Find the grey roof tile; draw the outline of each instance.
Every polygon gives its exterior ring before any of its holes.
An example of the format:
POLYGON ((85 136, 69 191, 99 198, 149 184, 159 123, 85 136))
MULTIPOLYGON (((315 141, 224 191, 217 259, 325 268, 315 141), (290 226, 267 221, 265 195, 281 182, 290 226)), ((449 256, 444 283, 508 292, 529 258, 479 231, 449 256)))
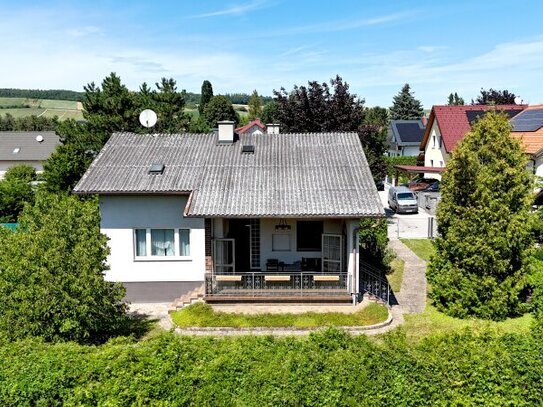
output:
POLYGON ((0 160, 5 161, 42 161, 48 159, 60 143, 59 138, 53 131, 0 131, 0 160), (43 141, 39 142, 35 139, 39 135, 43 136, 43 141))
POLYGON ((78 193, 116 194, 121 193, 176 193, 192 192, 190 203, 186 211, 187 216, 219 216, 262 217, 271 216, 298 217, 371 216, 383 214, 383 209, 357 134, 348 133, 265 134, 256 138, 242 135, 239 141, 230 145, 218 145, 214 134, 141 135, 128 133, 117 133, 112 136, 74 190, 78 193), (162 175, 147 174, 152 163, 162 163, 166 165, 162 175), (242 145, 250 140, 255 146, 255 153, 241 154, 242 145))

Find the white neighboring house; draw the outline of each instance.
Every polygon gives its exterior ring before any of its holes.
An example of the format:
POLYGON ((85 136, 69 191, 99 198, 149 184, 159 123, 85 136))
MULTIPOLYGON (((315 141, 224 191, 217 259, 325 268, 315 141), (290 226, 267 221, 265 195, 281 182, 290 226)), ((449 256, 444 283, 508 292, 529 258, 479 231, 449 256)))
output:
POLYGON ((127 133, 114 133, 73 191, 78 194, 98 194, 100 199, 101 229, 109 238, 111 251, 106 279, 124 283, 128 300, 136 302, 169 302, 191 292, 202 292, 206 301, 277 301, 350 302, 360 290, 357 231, 362 217, 383 217, 384 211, 358 137, 357 133, 278 134, 278 126, 270 126, 274 133, 264 133, 257 137, 246 134, 235 135, 233 122, 219 122, 218 134, 166 134, 146 135, 127 133))
POLYGON ((389 125, 388 138, 389 149, 388 154, 389 157, 413 156, 418 156, 420 152, 419 147, 424 135, 425 129, 425 120, 391 120, 389 125))
MULTIPOLYGON (((257 118, 243 126, 239 127, 234 130, 236 134, 256 135, 260 135, 266 133, 267 131, 266 125, 262 123, 260 119, 257 118)), ((269 133, 273 133, 271 130, 269 133)))
POLYGON ((12 166, 24 164, 29 165, 35 168, 38 173, 43 171, 43 163, 55 150, 60 143, 59 138, 53 131, 2 131, 0 134, 0 180, 4 177, 5 172, 12 166))
POLYGON ((436 105, 432 107, 424 135, 419 149, 424 152, 424 163, 425 177, 441 179, 440 173, 450 159, 450 154, 455 148, 457 144, 471 129, 471 124, 481 116, 488 110, 493 109, 504 111, 510 118, 515 116, 527 107, 524 105, 502 105, 492 106, 482 105, 440 106, 436 105))

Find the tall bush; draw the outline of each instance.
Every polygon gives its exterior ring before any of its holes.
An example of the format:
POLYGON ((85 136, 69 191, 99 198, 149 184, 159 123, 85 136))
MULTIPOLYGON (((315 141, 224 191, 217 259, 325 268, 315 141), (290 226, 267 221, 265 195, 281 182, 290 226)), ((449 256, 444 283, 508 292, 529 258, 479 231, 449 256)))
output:
POLYGON ((97 201, 80 202, 77 197, 39 193, 33 206, 27 205, 19 219, 19 228, 14 232, 0 230, 0 318, 0 332, 10 339, 19 339, 29 336, 40 337, 47 341, 66 341, 71 340, 86 343, 102 342, 121 328, 125 321, 124 288, 120 285, 104 281, 105 261, 108 253, 107 238, 100 233, 97 201))
POLYGON ((529 272, 529 254, 533 241, 530 224, 530 207, 532 196, 533 180, 526 168, 526 158, 519 141, 510 137, 511 127, 505 115, 490 111, 473 126, 472 130, 459 144, 453 154, 442 179, 442 200, 438 208, 437 217, 441 237, 436 240, 436 254, 429 267, 428 277, 432 287, 431 295, 437 307, 449 315, 460 317, 476 316, 483 318, 499 320, 523 311, 523 300, 529 272))

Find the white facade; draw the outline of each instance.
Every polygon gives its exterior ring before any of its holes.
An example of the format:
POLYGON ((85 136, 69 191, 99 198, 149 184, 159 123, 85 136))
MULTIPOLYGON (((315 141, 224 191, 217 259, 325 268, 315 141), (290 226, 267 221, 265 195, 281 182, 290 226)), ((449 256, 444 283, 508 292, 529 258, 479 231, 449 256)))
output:
MULTIPOLYGON (((430 134, 425 147, 425 161, 424 166, 429 167, 445 167, 450 158, 448 153, 446 152, 444 144, 436 121, 434 121, 432 126, 430 130, 430 134)), ((431 173, 433 174, 425 174, 425 177, 429 177, 438 179, 442 179, 440 174, 431 173)))
POLYGON ((187 281, 203 281, 205 269, 205 242, 204 219, 198 218, 184 218, 183 213, 187 200, 187 196, 100 196, 101 231, 110 238, 108 244, 111 250, 108 260, 110 268, 106 273, 107 281, 130 282, 164 282, 187 281), (135 241, 135 230, 140 228, 173 229, 190 229, 190 255, 185 257, 151 257, 144 259, 136 258, 135 241))

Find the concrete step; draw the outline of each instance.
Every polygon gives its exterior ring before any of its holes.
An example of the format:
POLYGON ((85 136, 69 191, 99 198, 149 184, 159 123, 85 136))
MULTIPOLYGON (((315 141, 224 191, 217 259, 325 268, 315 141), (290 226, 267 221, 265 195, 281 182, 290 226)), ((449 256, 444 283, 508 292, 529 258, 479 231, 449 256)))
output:
POLYGON ((185 294, 174 300, 170 306, 169 305, 168 313, 170 313, 192 304, 196 302, 200 302, 203 301, 204 295, 204 283, 202 285, 185 294))

